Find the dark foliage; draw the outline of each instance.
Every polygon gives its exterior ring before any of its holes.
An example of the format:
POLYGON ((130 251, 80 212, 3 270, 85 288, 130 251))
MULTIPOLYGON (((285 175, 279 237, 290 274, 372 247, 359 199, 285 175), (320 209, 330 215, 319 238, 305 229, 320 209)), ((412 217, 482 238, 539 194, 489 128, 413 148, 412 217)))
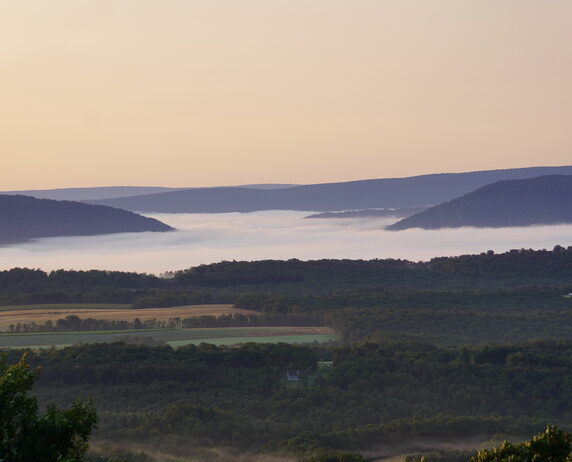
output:
POLYGON ((33 303, 98 302, 133 303, 139 306, 172 306, 178 304, 228 301, 240 294, 255 292, 277 296, 315 296, 328 295, 337 297, 347 306, 363 304, 347 301, 375 297, 388 291, 432 291, 484 290, 549 286, 572 286, 572 247, 556 246, 553 251, 520 249, 498 254, 491 251, 477 255, 435 258, 427 262, 416 263, 404 260, 327 260, 307 261, 293 260, 283 261, 271 260, 251 262, 223 262, 200 266, 174 273, 170 279, 143 274, 109 271, 72 271, 60 270, 47 273, 40 270, 17 268, 0 272, 0 303, 33 303))
POLYGON ((31 354, 30 362, 44 368, 36 391, 43 401, 68 404, 69 396, 92 396, 101 416, 98 438, 122 441, 144 441, 164 450, 179 444, 198 446, 220 445, 250 450, 288 452, 304 456, 322 451, 358 451, 375 446, 404 446, 420 439, 436 442, 473 437, 488 438, 500 433, 522 436, 541 429, 548 422, 572 423, 568 403, 572 385, 572 343, 547 342, 507 346, 449 349, 423 343, 377 343, 339 347, 334 349, 299 347, 285 344, 269 345, 251 344, 236 348, 218 347, 206 344, 176 349, 116 344, 89 345, 31 354), (296 385, 285 382, 284 373, 290 367, 306 371, 304 380, 296 385), (318 366, 317 359, 333 360, 331 367, 318 366))
POLYGON ((544 432, 534 436, 531 440, 518 444, 513 444, 505 440, 500 447, 479 451, 476 455, 471 458, 471 462, 504 462, 527 461, 566 462, 572 460, 572 436, 568 433, 561 430, 553 426, 548 426, 544 432))
POLYGON ((27 322, 20 322, 10 325, 8 332, 13 333, 56 332, 127 330, 190 328, 214 328, 268 326, 320 326, 322 322, 320 318, 312 316, 289 316, 272 314, 246 315, 239 313, 217 316, 200 316, 184 318, 174 317, 166 320, 148 319, 141 321, 138 317, 131 321, 127 320, 116 320, 81 318, 75 315, 70 315, 53 321, 49 320, 43 323, 27 322))
POLYGON ((24 357, 17 363, 7 367, 4 363, 0 363, 0 459, 4 462, 31 462, 35 461, 52 462, 78 462, 87 449, 87 443, 97 421, 95 411, 89 402, 76 401, 67 409, 61 410, 52 405, 47 407, 45 413, 41 414, 38 407, 37 399, 29 394, 38 373, 31 370, 24 357))

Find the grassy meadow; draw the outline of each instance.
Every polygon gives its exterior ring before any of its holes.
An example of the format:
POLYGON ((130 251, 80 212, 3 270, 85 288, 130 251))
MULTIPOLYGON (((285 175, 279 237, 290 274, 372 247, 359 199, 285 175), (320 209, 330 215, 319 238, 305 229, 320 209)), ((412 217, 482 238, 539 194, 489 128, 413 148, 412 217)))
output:
POLYGON ((232 345, 249 342, 264 343, 296 343, 329 342, 337 340, 337 336, 332 329, 323 327, 284 327, 247 327, 225 328, 171 329, 156 329, 101 331, 31 333, 21 334, 0 334, 0 348, 14 348, 19 349, 28 348, 35 349, 39 348, 60 347, 86 343, 106 343, 118 341, 126 337, 137 339, 152 338, 175 347, 189 344, 212 343, 218 345, 232 345))

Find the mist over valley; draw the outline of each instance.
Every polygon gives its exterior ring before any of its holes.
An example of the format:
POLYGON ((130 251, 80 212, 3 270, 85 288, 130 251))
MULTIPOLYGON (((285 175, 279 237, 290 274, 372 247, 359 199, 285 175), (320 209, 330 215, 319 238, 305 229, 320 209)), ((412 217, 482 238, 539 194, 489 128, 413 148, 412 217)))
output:
POLYGON ((175 231, 164 233, 123 233, 111 235, 49 238, 0 247, 0 267, 6 269, 18 266, 50 270, 59 268, 76 269, 97 269, 142 271, 156 274, 202 264, 228 260, 297 259, 306 260, 328 258, 367 259, 378 258, 400 258, 412 260, 426 260, 436 256, 478 253, 489 250, 503 251, 515 248, 550 248, 558 244, 568 244, 572 235, 572 225, 511 228, 463 228, 436 230, 413 229, 399 232, 384 231, 384 227, 396 221, 400 218, 348 218, 316 220, 305 219, 309 212, 281 211, 216 214, 149 214, 145 215, 173 227, 175 231))

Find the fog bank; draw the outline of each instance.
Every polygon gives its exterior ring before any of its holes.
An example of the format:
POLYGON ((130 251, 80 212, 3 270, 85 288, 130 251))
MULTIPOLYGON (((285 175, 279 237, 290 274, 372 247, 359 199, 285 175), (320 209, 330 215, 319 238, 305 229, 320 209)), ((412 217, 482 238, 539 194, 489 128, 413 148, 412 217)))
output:
POLYGON ((178 231, 163 233, 126 233, 100 236, 48 238, 32 242, 0 247, 0 268, 25 267, 45 269, 95 269, 124 270, 156 273, 224 260, 299 259, 346 258, 350 259, 403 258, 414 260, 424 260, 437 256, 448 256, 481 252, 491 249, 498 252, 516 248, 551 248, 556 244, 567 246, 572 244, 572 225, 541 226, 517 228, 463 228, 440 230, 424 230, 414 229, 396 232, 383 231, 384 227, 397 219, 303 219, 309 212, 272 211, 243 214, 238 213, 218 214, 158 214, 148 215, 175 227, 178 231))

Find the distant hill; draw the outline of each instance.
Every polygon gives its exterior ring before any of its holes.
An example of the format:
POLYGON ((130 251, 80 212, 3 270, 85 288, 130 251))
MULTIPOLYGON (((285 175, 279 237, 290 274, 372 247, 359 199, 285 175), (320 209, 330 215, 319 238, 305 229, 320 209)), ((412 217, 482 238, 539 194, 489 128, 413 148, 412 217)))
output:
POLYGON ((427 207, 417 207, 413 208, 387 209, 371 209, 355 210, 335 212, 326 212, 314 214, 304 217, 310 219, 349 218, 371 218, 394 217, 401 218, 413 215, 427 209, 427 207))
POLYGON ((24 190, 0 192, 0 194, 13 195, 23 195, 43 199, 78 201, 91 200, 98 200, 119 197, 125 197, 164 192, 179 190, 181 188, 154 187, 138 186, 111 186, 109 187, 62 188, 41 190, 24 190))
POLYGON ((5 243, 23 241, 34 238, 46 237, 92 235, 127 232, 158 231, 168 231, 173 229, 158 220, 145 217, 127 211, 99 205, 90 205, 77 202, 48 200, 19 195, 0 195, 0 242, 5 243))
POLYGON ((287 183, 286 184, 282 183, 264 183, 260 184, 249 184, 234 186, 237 187, 241 188, 260 189, 264 190, 277 189, 282 189, 289 188, 297 186, 301 186, 300 185, 287 183))
MULTIPOLYGON (((158 193, 192 189, 207 189, 205 188, 179 188, 139 186, 111 186, 109 187, 62 188, 41 190, 24 190, 0 192, 0 194, 15 195, 24 195, 42 199, 81 201, 98 200, 158 193)), ((264 189, 278 189, 291 187, 298 185, 288 184, 270 184, 261 184, 241 185, 236 187, 241 188, 264 189)))
POLYGON ((403 178, 380 179, 298 186, 279 189, 264 190, 251 188, 227 187, 191 189, 87 202, 142 212, 199 213, 245 212, 270 210, 330 211, 381 208, 398 208, 431 206, 469 192, 477 188, 499 180, 528 178, 549 174, 572 174, 572 166, 566 167, 542 167, 460 173, 435 174, 403 178))
POLYGON ((467 226, 478 227, 505 227, 565 223, 572 223, 572 175, 550 175, 530 179, 501 181, 483 187, 456 199, 446 202, 404 219, 386 228, 390 230, 402 230, 410 228, 437 229, 467 226))

